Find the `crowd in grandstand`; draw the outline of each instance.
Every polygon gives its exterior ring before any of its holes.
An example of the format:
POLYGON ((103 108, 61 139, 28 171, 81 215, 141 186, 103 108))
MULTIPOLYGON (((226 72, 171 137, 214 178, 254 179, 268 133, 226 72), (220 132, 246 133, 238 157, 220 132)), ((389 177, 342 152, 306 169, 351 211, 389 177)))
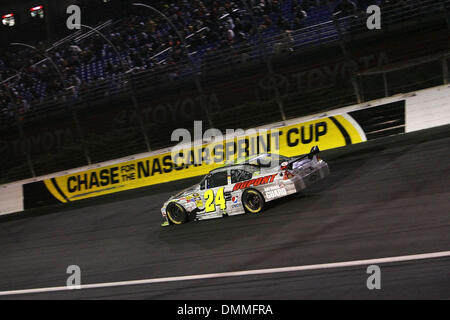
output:
MULTIPOLYGON (((173 0, 159 8, 171 21, 188 44, 188 52, 201 52, 203 57, 202 62, 206 63, 220 53, 239 44, 248 43, 259 34, 269 34, 275 31, 288 36, 289 32, 305 27, 308 23, 308 15, 311 9, 325 7, 330 2, 336 16, 357 14, 370 4, 381 1, 355 0, 328 1, 324 0, 234 0, 173 0), (254 9, 249 13, 249 7, 254 9)), ((69 87, 82 89, 102 80, 110 78, 122 72, 122 67, 112 49, 96 34, 79 42, 66 43, 47 53, 56 64, 64 80, 59 76, 49 60, 45 60, 42 53, 29 49, 8 48, 0 53, 0 78, 3 84, 0 88, 0 113, 13 115, 17 105, 19 113, 26 111, 33 105, 45 98, 51 97, 69 87)), ((186 58, 182 44, 177 34, 162 17, 148 12, 148 16, 131 16, 114 23, 109 29, 102 30, 126 60, 126 64, 137 70, 152 69, 156 70, 175 65, 186 58)), ((382 0, 380 5, 408 5, 408 0, 382 0)), ((38 43, 38 48, 44 53, 45 44, 38 43)))

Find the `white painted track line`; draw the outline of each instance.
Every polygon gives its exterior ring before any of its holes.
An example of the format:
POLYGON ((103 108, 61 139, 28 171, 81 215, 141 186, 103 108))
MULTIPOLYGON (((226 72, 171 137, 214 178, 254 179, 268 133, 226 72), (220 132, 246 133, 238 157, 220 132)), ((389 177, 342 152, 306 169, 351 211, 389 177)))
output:
POLYGON ((439 252, 392 257, 342 262, 310 265, 263 269, 229 272, 182 276, 126 281, 103 283, 82 285, 76 288, 66 286, 19 290, 7 291, 0 291, 0 296, 28 294, 42 293, 87 289, 127 286, 148 284, 180 281, 195 280, 242 276, 258 275, 267 274, 289 272, 314 270, 340 268, 366 265, 401 262, 447 257, 450 257, 450 251, 439 252))

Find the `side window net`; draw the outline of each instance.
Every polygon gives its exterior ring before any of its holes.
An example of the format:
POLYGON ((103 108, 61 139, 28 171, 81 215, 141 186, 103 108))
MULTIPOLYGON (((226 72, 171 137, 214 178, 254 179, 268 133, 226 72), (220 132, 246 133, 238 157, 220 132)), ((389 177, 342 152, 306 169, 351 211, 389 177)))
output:
POLYGON ((231 170, 231 183, 237 183, 243 181, 245 181, 251 179, 252 175, 251 173, 243 170, 239 170, 233 169, 235 170, 231 170))

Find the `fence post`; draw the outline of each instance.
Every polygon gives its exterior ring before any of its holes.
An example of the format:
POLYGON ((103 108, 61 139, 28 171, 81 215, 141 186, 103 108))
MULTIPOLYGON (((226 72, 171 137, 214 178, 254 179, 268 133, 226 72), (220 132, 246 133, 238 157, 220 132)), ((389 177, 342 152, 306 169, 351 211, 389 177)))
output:
MULTIPOLYGON (((25 47, 31 49, 35 51, 49 61, 55 70, 61 82, 61 86, 65 89, 65 79, 62 72, 58 66, 54 61, 51 56, 38 50, 35 46, 19 42, 15 43, 11 43, 10 45, 15 46, 20 46, 25 47)), ((72 114, 77 132, 82 144, 83 151, 85 155, 86 160, 89 165, 91 164, 90 156, 85 144, 82 130, 80 126, 76 112, 72 108, 72 102, 73 94, 69 102, 65 104, 68 109, 72 112, 72 114)), ((65 95, 63 98, 66 99, 65 95)))
POLYGON ((183 47, 183 51, 184 51, 188 60, 194 73, 194 79, 197 90, 200 96, 200 102, 207 118, 208 122, 210 128, 213 128, 213 123, 212 118, 209 112, 208 104, 206 103, 206 99, 203 88, 201 84, 200 78, 199 71, 189 53, 188 48, 184 39, 179 31, 170 19, 163 13, 157 9, 149 5, 140 3, 132 3, 133 6, 139 7, 144 7, 156 13, 164 19, 171 27, 175 32, 181 43, 183 47))
MULTIPOLYGON (((266 46, 259 29, 253 11, 253 7, 250 7, 247 0, 242 0, 243 3, 246 9, 250 14, 252 19, 252 23, 257 35, 258 41, 258 45, 263 54, 263 58, 265 62, 271 79, 275 79, 274 74, 273 67, 268 54, 266 46)), ((277 85, 274 85, 275 93, 275 97, 280 113, 282 121, 286 121, 286 117, 284 109, 284 105, 277 85)))
POLYGON ((383 81, 384 85, 385 97, 389 97, 389 91, 388 87, 387 78, 386 72, 381 73, 383 74, 383 81))
POLYGON ((441 8, 443 12, 443 14, 447 24, 447 29, 449 35, 450 33, 450 18, 446 8, 446 2, 445 0, 441 0, 441 8))
MULTIPOLYGON (((328 10, 332 17, 333 23, 338 34, 340 48, 344 57, 345 62, 349 65, 351 65, 351 61, 350 56, 346 48, 341 29, 338 21, 336 17, 333 13, 329 0, 326 0, 328 10)), ((356 72, 357 71, 352 69, 351 72, 350 79, 353 87, 355 96, 358 104, 363 102, 362 101, 358 83, 357 82, 355 76, 356 72)))
POLYGON ((449 56, 445 55, 442 57, 442 61, 443 77, 443 81, 445 85, 449 84, 449 76, 448 61, 448 57, 449 56))
POLYGON ((90 26, 84 24, 80 24, 79 27, 84 27, 94 32, 104 39, 109 45, 113 50, 120 62, 120 66, 124 74, 125 79, 128 83, 134 108, 135 108, 137 115, 138 120, 142 133, 147 150, 150 153, 151 149, 147 133, 144 122, 142 118, 142 114, 141 109, 137 101, 135 89, 134 85, 134 81, 130 66, 127 63, 128 71, 126 65, 116 46, 100 31, 90 26))
POLYGON ((79 120, 77 111, 74 108, 74 94, 73 94, 68 97, 69 101, 65 104, 68 110, 70 111, 75 124, 75 128, 77 132, 77 134, 80 140, 81 146, 83 150, 87 164, 91 166, 92 162, 90 156, 89 151, 86 144, 84 133, 81 127, 79 120))
MULTIPOLYGON (((30 151, 27 147, 25 154, 27 161, 28 166, 32 177, 36 177, 36 175, 32 161, 30 154, 30 151)), ((25 141, 25 136, 22 123, 21 123, 17 114, 17 106, 14 102, 16 109, 15 113, 17 125, 19 130, 20 137, 22 141, 25 141)))
MULTIPOLYGON (((449 39, 450 33, 450 17, 448 12, 446 8, 446 2, 445 0, 441 0, 441 9, 442 9, 447 26, 447 36, 450 46, 450 37, 449 39)), ((443 75, 444 84, 449 84, 450 81, 449 76, 448 62, 447 61, 449 56, 448 55, 444 55, 442 59, 443 75)))
MULTIPOLYGON (((14 106, 14 114, 19 132, 20 138, 23 141, 25 141, 25 136, 22 123, 20 122, 18 114, 18 107, 8 85, 2 82, 2 78, 0 74, 0 81, 4 86, 13 106, 14 106)), ((30 153, 30 149, 26 148, 25 154, 27 161, 28 166, 32 177, 36 176, 33 164, 31 158, 30 153)))
POLYGON ((125 79, 127 79, 128 77, 129 82, 129 86, 131 94, 132 101, 136 111, 138 120, 147 150, 149 152, 151 151, 151 147, 147 132, 145 126, 144 120, 143 120, 141 107, 139 105, 137 100, 133 75, 131 72, 128 76, 125 73, 125 79))

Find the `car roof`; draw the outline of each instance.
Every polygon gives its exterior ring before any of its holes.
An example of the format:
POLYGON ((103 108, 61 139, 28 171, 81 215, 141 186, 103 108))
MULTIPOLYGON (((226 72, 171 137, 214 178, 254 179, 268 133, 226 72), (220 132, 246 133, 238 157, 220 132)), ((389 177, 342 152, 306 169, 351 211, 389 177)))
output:
POLYGON ((242 157, 226 162, 224 166, 236 165, 243 164, 247 164, 252 161, 263 157, 271 157, 274 155, 270 153, 261 153, 263 154, 258 154, 245 157, 242 157))
POLYGON ((257 168, 259 168, 259 166, 251 164, 229 164, 231 165, 226 165, 222 167, 214 169, 209 172, 211 174, 226 171, 231 168, 238 169, 247 169, 251 170, 257 168))

